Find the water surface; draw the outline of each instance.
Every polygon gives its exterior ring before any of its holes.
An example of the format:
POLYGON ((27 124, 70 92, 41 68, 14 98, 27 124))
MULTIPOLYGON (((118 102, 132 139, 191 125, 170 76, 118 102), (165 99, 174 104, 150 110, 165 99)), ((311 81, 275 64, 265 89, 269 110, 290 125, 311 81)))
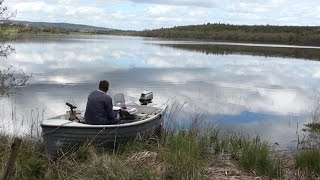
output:
POLYGON ((160 104, 176 102, 185 103, 184 107, 179 114, 178 120, 181 126, 187 126, 189 117, 197 113, 205 114, 203 121, 210 122, 216 125, 224 131, 239 131, 253 135, 259 134, 264 139, 272 143, 276 142, 282 147, 286 148, 295 146, 294 140, 296 140, 304 123, 309 122, 309 115, 314 103, 314 95, 317 90, 320 76, 320 63, 310 56, 292 55, 288 52, 306 49, 310 55, 315 55, 310 49, 318 51, 317 47, 305 48, 297 47, 283 47, 273 46, 268 53, 261 54, 261 49, 249 50, 242 45, 224 43, 220 44, 170 41, 148 38, 112 36, 77 36, 73 35, 61 36, 55 36, 42 37, 31 37, 12 43, 17 51, 1 61, 1 69, 11 66, 33 74, 28 86, 19 88, 19 94, 0 101, 2 127, 1 131, 26 135, 30 134, 30 124, 37 119, 46 118, 65 113, 68 109, 64 102, 74 103, 80 109, 85 109, 86 99, 91 90, 96 89, 99 81, 106 78, 110 83, 110 95, 120 92, 124 93, 127 101, 137 102, 141 91, 147 89, 154 92, 154 101, 160 104), (288 48, 281 54, 277 48, 288 48), (206 45, 202 48, 199 44, 206 45))

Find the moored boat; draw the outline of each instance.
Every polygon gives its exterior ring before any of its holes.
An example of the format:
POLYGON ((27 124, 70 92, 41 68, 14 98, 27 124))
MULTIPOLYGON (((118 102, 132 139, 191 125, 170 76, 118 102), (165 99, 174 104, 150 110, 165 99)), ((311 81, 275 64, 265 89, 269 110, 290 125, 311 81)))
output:
MULTIPOLYGON (((77 120, 70 120, 70 113, 68 113, 45 120, 41 123, 42 133, 46 151, 50 157, 58 156, 60 152, 86 141, 102 147, 111 147, 118 143, 121 143, 138 138, 143 138, 151 135, 162 127, 163 123, 163 116, 167 108, 167 105, 163 105, 159 107, 147 105, 141 105, 133 103, 125 104, 126 109, 135 109, 134 113, 120 122, 120 124, 106 125, 92 125, 81 122, 84 112, 77 112, 77 120)), ((115 108, 117 112, 119 110, 115 108)))

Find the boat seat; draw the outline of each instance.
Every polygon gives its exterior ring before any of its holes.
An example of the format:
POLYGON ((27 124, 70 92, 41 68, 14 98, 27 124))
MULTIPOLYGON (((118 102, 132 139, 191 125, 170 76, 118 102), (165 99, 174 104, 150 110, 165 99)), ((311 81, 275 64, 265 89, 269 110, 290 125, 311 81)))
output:
POLYGON ((123 116, 127 116, 135 114, 138 112, 136 108, 131 107, 127 107, 125 103, 125 101, 124 94, 122 93, 118 93, 114 95, 114 106, 122 108, 121 109, 121 111, 123 116))
POLYGON ((122 93, 118 93, 114 95, 114 105, 119 107, 124 108, 126 107, 125 102, 124 94, 122 93))

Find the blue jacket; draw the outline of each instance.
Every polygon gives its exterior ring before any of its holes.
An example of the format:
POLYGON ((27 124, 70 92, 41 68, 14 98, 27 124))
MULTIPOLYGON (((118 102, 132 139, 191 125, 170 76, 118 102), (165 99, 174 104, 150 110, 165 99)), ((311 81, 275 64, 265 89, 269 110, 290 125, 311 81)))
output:
POLYGON ((89 94, 87 103, 86 107, 85 118, 85 122, 88 124, 98 125, 107 124, 114 124, 116 123, 114 114, 113 113, 113 108, 112 99, 110 96, 103 92, 99 90, 95 90, 89 94))

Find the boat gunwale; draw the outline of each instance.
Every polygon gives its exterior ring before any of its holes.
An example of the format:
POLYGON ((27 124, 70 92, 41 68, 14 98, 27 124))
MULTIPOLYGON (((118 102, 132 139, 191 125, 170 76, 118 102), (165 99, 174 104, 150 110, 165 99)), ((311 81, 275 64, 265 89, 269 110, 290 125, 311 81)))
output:
MULTIPOLYGON (((40 126, 43 128, 46 127, 59 127, 76 128, 80 129, 97 128, 99 129, 104 128, 118 128, 134 126, 143 124, 154 120, 160 117, 161 119, 161 117, 168 107, 168 105, 166 105, 162 108, 159 108, 160 112, 153 116, 145 119, 143 120, 132 122, 121 124, 103 125, 94 125, 77 122, 74 121, 64 120, 67 121, 67 122, 60 125, 48 124, 44 124, 44 122, 41 122, 40 126), (74 125, 71 124, 76 124, 76 126, 74 125)), ((52 119, 48 120, 44 120, 46 121, 55 120, 62 120, 60 119, 52 119)))

